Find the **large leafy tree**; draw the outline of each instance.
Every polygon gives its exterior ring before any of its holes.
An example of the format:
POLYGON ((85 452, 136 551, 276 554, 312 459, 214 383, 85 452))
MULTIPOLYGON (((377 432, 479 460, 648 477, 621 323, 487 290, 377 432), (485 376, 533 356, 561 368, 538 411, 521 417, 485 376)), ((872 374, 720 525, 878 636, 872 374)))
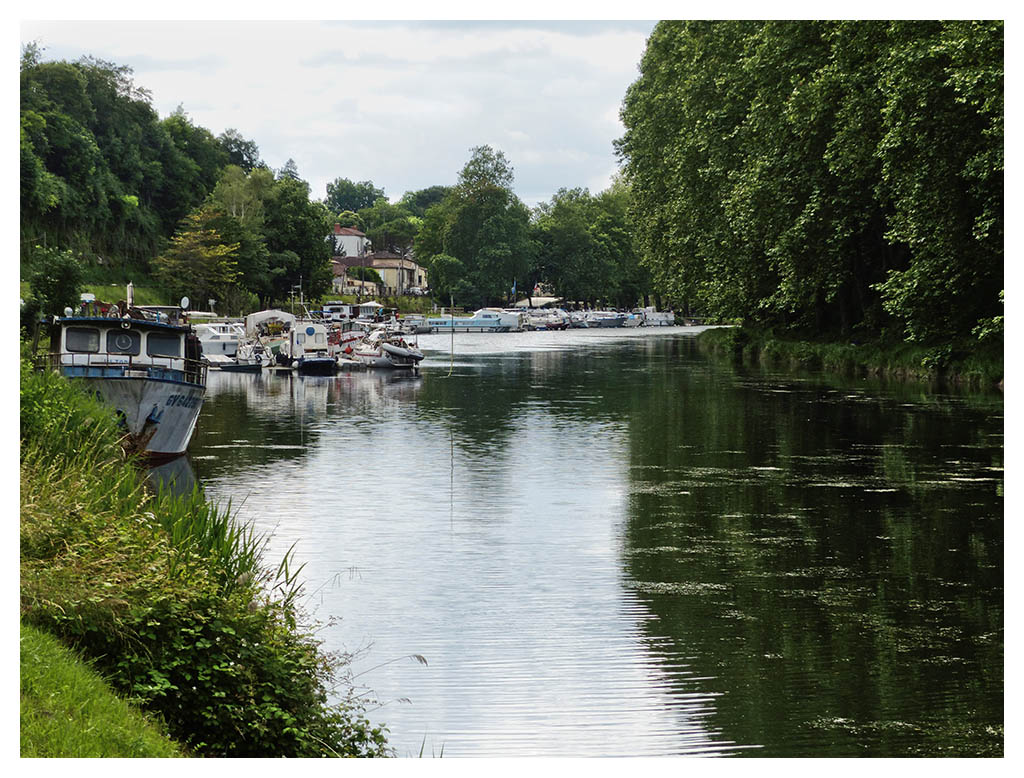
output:
POLYGON ((75 62, 44 62, 38 45, 26 45, 21 64, 21 221, 23 254, 37 244, 71 247, 90 260, 140 269, 161 250, 183 216, 201 203, 214 184, 227 157, 208 131, 193 125, 180 110, 162 122, 151 105, 149 93, 133 84, 131 69, 88 57, 75 62))
POLYGON ((330 260, 331 250, 324 237, 330 233, 333 223, 333 216, 322 203, 309 200, 309 184, 302 180, 283 176, 276 181, 266 197, 263 229, 267 247, 271 254, 272 290, 273 299, 287 299, 293 286, 301 284, 304 295, 308 298, 318 297, 329 289, 332 279, 330 260))
POLYGON ((1002 23, 994 22, 735 22, 660 22, 649 39, 638 80, 628 89, 622 112, 626 133, 617 145, 633 195, 632 214, 642 258, 658 289, 679 300, 696 302, 706 313, 743 317, 769 325, 878 336, 894 325, 913 339, 935 342, 967 334, 976 323, 1000 314, 998 294, 1002 286, 1002 23))
POLYGON ((238 243, 226 243, 224 238, 214 226, 214 222, 223 215, 211 205, 204 205, 186 216, 166 251, 154 261, 154 272, 159 281, 176 295, 187 295, 203 305, 207 299, 222 300, 228 295, 238 276, 236 255, 239 247, 238 243))
POLYGON ((358 216, 362 226, 375 251, 387 251, 405 256, 411 249, 418 227, 415 217, 401 204, 391 204, 384 198, 379 198, 371 207, 360 210, 358 216))
POLYGON ((435 185, 421 190, 411 191, 405 193, 398 203, 414 216, 422 218, 430 207, 439 203, 451 192, 452 187, 440 185, 435 185))
POLYGON ((471 157, 460 173, 458 183, 442 202, 428 209, 415 244, 416 257, 431 269, 432 287, 443 295, 454 295, 457 303, 475 305, 506 301, 514 282, 525 280, 533 265, 532 247, 529 238, 529 211, 511 189, 514 179, 513 170, 503 152, 486 146, 471 149, 471 157), (446 266, 439 272, 434 272, 433 257, 444 255, 446 266))
POLYGON ((629 190, 620 179, 611 188, 594 197, 585 189, 560 189, 549 203, 543 203, 536 209, 532 232, 537 254, 536 263, 537 278, 552 285, 557 295, 571 302, 582 302, 592 305, 602 302, 621 307, 631 307, 649 292, 649 280, 638 264, 628 223, 629 190))
POLYGON ((249 173, 258 167, 265 167, 260 159, 258 146, 255 142, 244 138, 235 128, 229 128, 216 138, 227 156, 228 163, 236 166, 249 173))
POLYGON ((326 186, 327 195, 324 203, 330 211, 336 214, 346 211, 358 212, 362 209, 372 207, 377 200, 386 196, 383 189, 375 187, 371 181, 354 182, 346 178, 337 178, 326 186))

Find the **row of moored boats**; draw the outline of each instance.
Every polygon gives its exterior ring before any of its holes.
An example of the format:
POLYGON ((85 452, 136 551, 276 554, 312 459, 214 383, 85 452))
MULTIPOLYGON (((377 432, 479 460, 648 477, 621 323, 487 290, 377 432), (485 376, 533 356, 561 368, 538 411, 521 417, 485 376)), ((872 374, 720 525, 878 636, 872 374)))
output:
POLYGON ((524 310, 480 309, 471 316, 428 316, 385 317, 383 306, 348 306, 337 302, 299 317, 281 310, 266 310, 246 316, 245 321, 190 324, 187 297, 177 306, 135 306, 129 284, 127 299, 113 305, 84 299, 77 311, 69 308, 53 324, 49 352, 40 358, 41 365, 81 382, 114 409, 129 441, 138 453, 151 460, 173 458, 186 452, 203 404, 209 368, 254 372, 269 368, 294 370, 301 374, 332 374, 345 364, 371 368, 416 369, 423 355, 409 337, 422 332, 500 332, 578 327, 648 326, 674 323, 674 317, 645 308, 626 314, 612 311, 575 314, 556 309, 524 310))

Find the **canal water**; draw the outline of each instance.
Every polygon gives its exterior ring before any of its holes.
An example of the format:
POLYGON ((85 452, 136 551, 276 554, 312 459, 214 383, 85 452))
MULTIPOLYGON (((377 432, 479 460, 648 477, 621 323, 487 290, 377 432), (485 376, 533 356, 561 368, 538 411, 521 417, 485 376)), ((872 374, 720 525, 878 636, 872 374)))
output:
POLYGON ((352 678, 399 756, 875 756, 1002 755, 1003 742, 1003 405, 1001 396, 744 368, 703 356, 691 328, 455 335, 420 336, 426 355, 419 377, 379 372, 310 377, 213 373, 189 462, 207 497, 225 503, 269 537, 267 560, 275 565, 290 548, 305 580, 305 603, 328 650, 352 654, 352 678))

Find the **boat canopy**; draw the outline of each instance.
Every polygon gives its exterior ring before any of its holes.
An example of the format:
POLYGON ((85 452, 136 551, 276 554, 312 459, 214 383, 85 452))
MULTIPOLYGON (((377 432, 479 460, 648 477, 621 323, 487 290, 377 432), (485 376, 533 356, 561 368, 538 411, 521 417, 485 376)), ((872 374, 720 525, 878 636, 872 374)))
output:
POLYGON ((296 318, 293 314, 277 309, 271 309, 252 313, 245 317, 245 328, 246 334, 251 335, 255 333, 259 325, 266 322, 277 321, 290 325, 294 324, 296 318))

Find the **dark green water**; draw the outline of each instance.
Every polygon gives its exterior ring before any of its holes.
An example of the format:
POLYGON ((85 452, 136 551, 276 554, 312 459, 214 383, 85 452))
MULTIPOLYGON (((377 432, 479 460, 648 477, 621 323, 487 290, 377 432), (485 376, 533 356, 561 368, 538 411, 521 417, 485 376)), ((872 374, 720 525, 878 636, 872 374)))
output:
POLYGON ((293 544, 328 649, 355 652, 356 682, 380 700, 371 717, 386 724, 400 756, 603 756, 694 755, 773 756, 991 756, 1003 749, 1003 403, 999 394, 947 394, 831 378, 746 371, 701 357, 687 328, 457 336, 454 361, 447 335, 420 338, 428 356, 419 379, 375 373, 308 378, 214 374, 192 451, 191 465, 209 497, 233 500, 241 515, 272 535, 270 558, 275 561, 293 544))

